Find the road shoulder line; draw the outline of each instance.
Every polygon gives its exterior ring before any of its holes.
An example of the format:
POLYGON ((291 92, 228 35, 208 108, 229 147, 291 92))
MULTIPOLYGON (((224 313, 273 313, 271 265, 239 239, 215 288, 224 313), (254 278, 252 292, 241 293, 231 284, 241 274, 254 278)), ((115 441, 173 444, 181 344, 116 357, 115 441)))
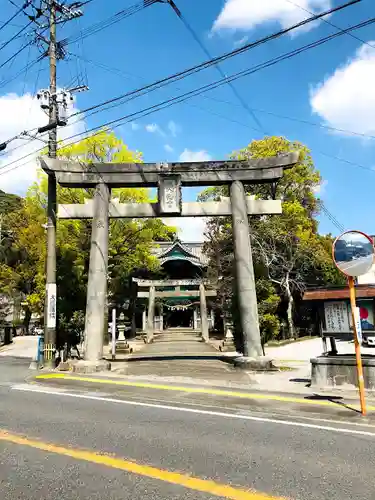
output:
MULTIPOLYGON (((341 400, 336 402, 334 397, 330 400, 320 400, 274 394, 270 393, 255 393, 235 390, 219 389, 202 387, 173 385, 144 382, 139 382, 106 378, 91 377, 83 376, 68 375, 60 373, 49 373, 35 376, 34 380, 38 381, 47 380, 62 380, 95 383, 106 385, 111 385, 168 391, 196 394, 203 394, 238 398, 254 400, 261 400, 310 405, 324 407, 334 407, 341 403, 341 400)), ((360 407, 358 405, 350 401, 351 409, 356 410, 360 407)), ((367 406, 368 411, 375 411, 375 406, 367 406)))

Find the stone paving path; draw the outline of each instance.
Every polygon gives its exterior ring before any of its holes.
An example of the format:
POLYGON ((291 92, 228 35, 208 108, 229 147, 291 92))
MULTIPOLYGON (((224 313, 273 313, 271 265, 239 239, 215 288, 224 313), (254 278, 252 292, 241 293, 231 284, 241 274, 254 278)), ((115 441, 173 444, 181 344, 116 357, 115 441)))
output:
POLYGON ((127 361, 112 364, 112 372, 121 375, 139 377, 171 379, 186 383, 197 379, 210 383, 221 380, 224 385, 249 384, 251 378, 247 373, 236 369, 229 363, 223 360, 223 355, 212 346, 200 340, 200 333, 182 332, 170 333, 166 332, 155 336, 154 342, 145 346, 133 355, 129 355, 127 361))

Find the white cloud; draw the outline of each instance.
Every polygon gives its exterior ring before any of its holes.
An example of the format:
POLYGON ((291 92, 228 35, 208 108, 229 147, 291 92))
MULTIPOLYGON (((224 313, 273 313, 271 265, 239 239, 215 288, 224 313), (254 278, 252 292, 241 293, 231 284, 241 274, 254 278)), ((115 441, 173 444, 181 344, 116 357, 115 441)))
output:
POLYGON ((328 184, 328 180, 323 180, 319 185, 314 188, 313 187, 313 192, 321 198, 326 192, 326 188, 328 184))
MULTIPOLYGON (((362 45, 357 51, 354 56, 317 86, 310 92, 310 104, 313 112, 319 114, 329 126, 352 131, 363 134, 375 134, 375 94, 374 90, 375 72, 375 50, 366 45, 362 45)), ((369 45, 375 45, 375 41, 370 41, 369 45)))
POLYGON ((186 149, 180 154, 179 159, 179 161, 184 162, 193 162, 206 161, 210 161, 212 158, 210 154, 206 151, 204 150, 196 151, 192 151, 188 149, 186 149))
POLYGON ((178 236, 182 241, 187 242, 200 242, 206 239, 204 235, 206 224, 206 219, 201 217, 187 217, 185 218, 163 218, 163 220, 167 225, 174 226, 178 228, 178 236))
POLYGON ((153 124, 148 124, 145 126, 145 130, 150 133, 156 133, 164 137, 165 135, 164 131, 160 128, 160 126, 155 123, 151 123, 153 124))
POLYGON ((168 129, 172 137, 176 137, 179 131, 180 130, 178 125, 172 120, 171 119, 168 123, 168 129))
POLYGON ((170 152, 168 153, 172 153, 174 151, 173 147, 168 144, 165 144, 164 147, 165 151, 170 152))
POLYGON ((243 36, 242 38, 238 40, 233 43, 233 47, 236 48, 243 46, 249 39, 249 37, 247 36, 243 36))
MULTIPOLYGON (((315 14, 331 7, 331 0, 296 0, 292 2, 285 0, 226 0, 225 4, 213 26, 213 30, 216 31, 223 29, 244 30, 250 30, 263 23, 274 22, 281 24, 282 28, 286 28, 301 21, 302 20, 311 16, 310 12, 315 14)), ((310 30, 313 23, 305 27, 310 30)))
MULTIPOLYGON (((5 191, 24 195, 27 189, 37 178, 38 165, 36 159, 40 152, 35 152, 47 145, 41 141, 26 138, 12 141, 4 152, 0 154, 0 189, 5 191), (21 158, 30 154, 26 159, 21 158)), ((0 114, 3 118, 0 122, 0 143, 19 134, 23 131, 32 129, 48 124, 48 117, 41 109, 38 101, 30 94, 25 94, 21 96, 11 93, 0 97, 0 114)), ((58 128, 58 139, 63 140, 75 134, 84 132, 84 121, 58 128)), ((74 106, 68 110, 68 114, 78 111, 74 106)), ((44 134, 37 137, 47 140, 49 134, 44 134)), ((72 123, 77 119, 73 118, 72 123)))
POLYGON ((134 132, 135 131, 139 130, 140 126, 139 124, 135 122, 131 122, 131 128, 134 132))

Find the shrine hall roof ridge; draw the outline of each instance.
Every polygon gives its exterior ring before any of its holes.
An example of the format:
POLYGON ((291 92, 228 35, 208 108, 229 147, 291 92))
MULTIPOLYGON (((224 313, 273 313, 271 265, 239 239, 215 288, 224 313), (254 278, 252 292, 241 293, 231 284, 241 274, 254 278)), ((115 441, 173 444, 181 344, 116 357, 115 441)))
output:
POLYGON ((208 258, 204 255, 203 250, 203 242, 183 242, 179 240, 167 242, 154 242, 153 253, 160 261, 162 263, 168 260, 178 259, 176 256, 168 256, 174 249, 179 247, 186 255, 188 260, 189 260, 193 263, 199 264, 204 266, 208 265, 208 258))

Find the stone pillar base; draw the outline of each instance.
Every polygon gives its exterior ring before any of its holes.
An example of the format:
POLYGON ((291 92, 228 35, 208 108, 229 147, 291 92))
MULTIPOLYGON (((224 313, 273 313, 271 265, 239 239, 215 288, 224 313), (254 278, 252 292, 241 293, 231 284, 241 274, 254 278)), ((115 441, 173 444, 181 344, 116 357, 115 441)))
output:
MULTIPOLYGON (((321 356, 311 359, 311 387, 315 387, 321 389, 330 389, 334 388, 349 389, 355 389, 358 385, 358 379, 356 361, 355 355, 346 355, 325 356, 321 356)), ((371 355, 362 355, 362 359, 364 382, 365 389, 375 391, 375 358, 371 355)))
POLYGON ((220 344, 219 349, 222 352, 232 352, 236 351, 236 347, 234 343, 233 339, 226 339, 220 344))
POLYGON ((133 350, 130 346, 126 341, 121 341, 116 343, 116 354, 128 354, 133 352, 133 350))
POLYGON ((67 361, 61 361, 57 367, 56 369, 59 371, 71 371, 72 369, 73 364, 71 362, 67 361))
POLYGON ((277 368, 273 364, 273 359, 262 356, 255 358, 242 356, 234 359, 233 362, 234 366, 240 369, 252 371, 277 371, 277 368))
POLYGON ((111 369, 111 365, 108 361, 104 360, 92 361, 80 360, 72 365, 72 371, 76 373, 82 373, 86 374, 99 372, 104 371, 108 371, 111 369))

